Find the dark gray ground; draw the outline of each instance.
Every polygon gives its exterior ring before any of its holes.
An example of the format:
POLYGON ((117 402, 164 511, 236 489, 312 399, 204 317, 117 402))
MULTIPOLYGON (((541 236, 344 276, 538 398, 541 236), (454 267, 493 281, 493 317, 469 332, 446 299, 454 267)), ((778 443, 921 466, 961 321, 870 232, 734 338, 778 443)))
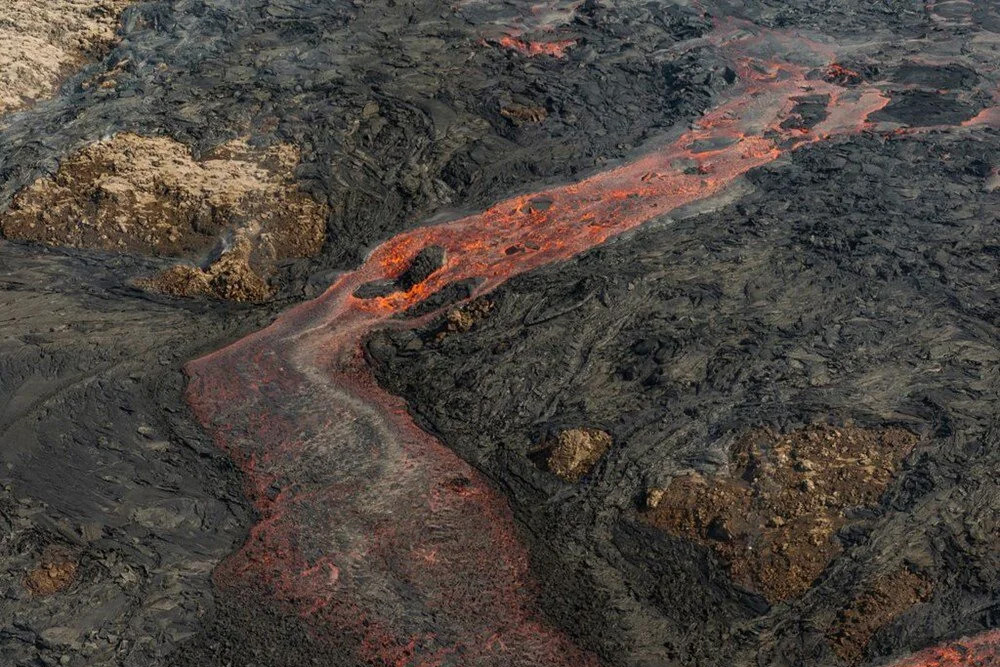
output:
MULTIPOLYGON (((821 637, 829 616, 865 574, 906 560, 936 582, 934 597, 876 636, 870 659, 997 624, 997 384, 997 193, 987 188, 1000 140, 992 131, 901 139, 859 138, 811 148, 750 176, 751 193, 717 212, 660 223, 567 263, 521 277, 497 291, 493 316, 468 334, 433 345, 425 331, 380 340, 370 348, 383 384, 406 396, 422 423, 497 482, 523 523, 551 617, 613 664, 837 664, 821 637), (639 527, 634 514, 645 488, 682 469, 718 466, 725 436, 752 423, 792 427, 816 418, 904 424, 934 436, 911 459, 884 504, 811 592, 793 604, 768 608, 760 597, 736 588, 708 552, 639 527), (546 428, 580 424, 604 427, 622 443, 580 487, 563 486, 523 455, 546 428), (397 352, 414 334, 428 340, 419 351, 397 352), (655 339, 656 352, 634 354, 635 342, 655 339)), ((528 58, 490 43, 528 3, 466 3, 457 10, 430 0, 180 0, 141 3, 126 12, 120 47, 67 83, 57 98, 0 120, 0 205, 75 148, 118 130, 171 135, 203 151, 237 135, 294 143, 302 149, 301 186, 333 208, 323 256, 286 265, 277 302, 254 309, 150 297, 127 286, 163 261, 0 243, 0 444, 0 555, 0 663, 7 665, 347 665, 340 654, 249 599, 212 601, 210 570, 241 542, 252 518, 230 464, 195 425, 181 399, 181 364, 255 329, 292 301, 314 295, 376 242, 439 212, 478 208, 504 195, 600 169, 697 114, 726 89, 725 62, 706 44, 683 52, 674 45, 705 33, 711 22, 696 9, 667 2, 588 1, 553 36, 579 40, 566 59, 528 58), (80 575, 69 591, 34 599, 22 587, 23 575, 53 543, 80 556, 80 575), (546 108, 544 122, 518 126, 499 114, 510 103, 546 108), (82 89, 79 82, 118 66, 117 87, 82 89)), ((771 25, 922 39, 911 47, 888 47, 869 59, 874 72, 922 89, 899 94, 882 119, 919 125, 963 120, 983 105, 982 95, 926 101, 921 90, 970 89, 980 79, 934 68, 928 81, 894 68, 934 44, 956 53, 975 31, 1000 29, 990 3, 947 11, 917 2, 843 2, 759 2, 719 8, 771 25)), ((970 60, 990 64, 988 47, 969 47, 970 60)))
POLYGON ((229 464, 194 424, 179 397, 184 382, 179 363, 242 331, 246 325, 224 309, 197 304, 157 303, 122 285, 123 279, 144 269, 142 260, 41 250, 6 244, 0 247, 0 300, 5 321, 0 351, 0 422, 5 488, 0 501, 3 605, 0 662, 16 666, 33 653, 41 665, 69 654, 72 664, 150 664, 193 631, 192 620, 212 605, 206 581, 215 563, 233 549, 250 517, 229 464), (21 582, 47 546, 61 545, 81 561, 78 581, 68 594, 32 599, 21 582))

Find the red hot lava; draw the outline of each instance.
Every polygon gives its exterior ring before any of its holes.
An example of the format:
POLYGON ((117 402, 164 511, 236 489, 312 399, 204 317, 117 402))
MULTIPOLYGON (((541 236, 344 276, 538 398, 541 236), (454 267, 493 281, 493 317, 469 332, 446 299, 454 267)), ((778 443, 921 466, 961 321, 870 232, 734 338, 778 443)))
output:
POLYGON ((559 58, 565 57, 567 49, 575 45, 577 41, 570 39, 547 42, 537 41, 527 41, 511 36, 503 36, 497 41, 501 46, 505 48, 516 50, 529 57, 544 55, 559 58))
POLYGON ((685 204, 717 194, 738 177, 805 143, 864 130, 867 117, 888 102, 878 90, 807 79, 808 67, 787 62, 763 62, 745 58, 737 62, 742 82, 733 100, 718 107, 670 145, 632 163, 570 185, 507 200, 478 215, 401 234, 378 247, 360 268, 339 278, 322 297, 287 312, 267 329, 188 365, 190 402, 198 417, 245 473, 248 494, 262 517, 243 548, 216 570, 216 583, 222 587, 254 587, 268 591, 279 607, 301 616, 317 634, 351 646, 364 663, 405 667, 441 665, 492 666, 583 666, 598 662, 543 619, 524 550, 506 501, 474 469, 414 424, 401 401, 376 386, 360 355, 360 342, 375 326, 406 326, 390 318, 455 280, 477 277, 482 294, 515 275, 570 257, 685 204), (365 282, 398 276, 420 250, 431 244, 447 249, 445 265, 409 291, 367 301, 352 295, 365 282), (800 94, 829 94, 828 116, 813 128, 781 128, 800 94))
POLYGON ((973 638, 965 638, 934 648, 923 651, 896 663, 891 667, 994 667, 1000 664, 1000 630, 993 630, 973 638))

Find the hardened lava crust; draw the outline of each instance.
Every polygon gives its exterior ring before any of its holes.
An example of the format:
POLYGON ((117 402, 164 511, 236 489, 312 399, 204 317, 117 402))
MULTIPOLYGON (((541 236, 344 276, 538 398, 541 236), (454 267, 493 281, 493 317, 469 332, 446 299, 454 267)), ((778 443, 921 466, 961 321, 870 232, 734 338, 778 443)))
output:
POLYGON ((1000 431, 996 415, 1000 389, 1000 11, 993 2, 861 0, 511 0, 15 0, 0 10, 0 665, 23 667, 675 667, 981 667, 1000 664, 1000 431))

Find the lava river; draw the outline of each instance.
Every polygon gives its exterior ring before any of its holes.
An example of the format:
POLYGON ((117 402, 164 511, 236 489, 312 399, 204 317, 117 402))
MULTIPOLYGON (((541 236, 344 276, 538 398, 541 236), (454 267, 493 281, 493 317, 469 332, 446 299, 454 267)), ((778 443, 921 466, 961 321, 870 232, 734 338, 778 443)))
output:
MULTIPOLYGON (((215 579, 220 588, 251 586, 268 592, 277 607, 300 616, 314 631, 351 647, 360 662, 376 665, 581 666, 600 662, 541 615, 525 549, 505 500, 476 470, 414 424, 401 401, 378 388, 361 355, 361 341, 376 326, 414 326, 418 321, 393 317, 457 280, 478 279, 481 294, 513 276, 570 257, 685 204, 716 195, 743 174, 805 144, 868 129, 867 117, 889 101, 875 86, 842 87, 822 77, 834 55, 801 40, 795 44, 801 57, 774 59, 763 38, 736 31, 721 39, 738 77, 728 99, 668 145, 633 162, 573 184, 503 201, 477 215, 404 233, 380 245, 357 270, 343 275, 319 298, 287 312, 266 329, 188 365, 190 402, 199 420, 244 472, 249 496, 261 516, 242 549, 217 568, 215 579), (433 244, 447 250, 443 266, 409 290, 366 300, 352 296, 359 285, 400 275, 420 250, 433 244), (791 122, 798 95, 829 96, 826 117, 810 127, 791 122)), ((955 664, 929 658, 923 665, 955 664)))

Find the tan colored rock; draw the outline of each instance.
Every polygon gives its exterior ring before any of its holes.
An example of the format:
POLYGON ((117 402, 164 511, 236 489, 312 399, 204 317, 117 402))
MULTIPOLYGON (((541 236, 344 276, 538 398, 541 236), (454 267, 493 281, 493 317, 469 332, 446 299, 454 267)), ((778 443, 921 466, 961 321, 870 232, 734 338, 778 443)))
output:
POLYGON ((540 123, 546 119, 548 114, 546 108, 512 103, 501 108, 500 114, 517 125, 540 123))
POLYGON ((647 509, 654 509, 659 505, 665 494, 665 490, 660 488, 650 488, 647 492, 645 503, 647 509))
POLYGON ((85 147, 64 160, 55 176, 41 178, 17 195, 9 209, 0 216, 0 231, 9 239, 34 241, 50 245, 172 256, 198 255, 214 246, 223 230, 256 226, 260 239, 274 259, 314 255, 325 241, 326 209, 297 188, 292 171, 300 158, 293 146, 279 145, 260 151, 239 140, 229 142, 197 161, 186 146, 167 137, 145 137, 126 132, 85 147))
POLYGON ((227 143, 198 160, 185 145, 166 137, 147 137, 126 133, 87 146, 65 159, 54 177, 43 177, 17 195, 9 209, 0 216, 0 231, 9 239, 40 242, 44 244, 200 260, 227 235, 234 238, 232 245, 206 272, 189 264, 179 265, 142 285, 173 295, 206 296, 244 301, 261 301, 271 294, 266 282, 278 260, 316 255, 323 248, 328 209, 298 189, 293 171, 300 158, 296 148, 282 144, 259 150, 238 139, 227 143))
POLYGON ((612 440, 609 434, 600 429, 568 429, 560 432, 552 443, 547 462, 549 470, 562 479, 569 482, 577 482, 590 471, 611 446, 612 440))
POLYGON ((867 428, 814 425, 784 435, 768 430, 754 430, 738 440, 731 449, 731 470, 726 474, 708 476, 694 473, 674 478, 657 501, 644 512, 645 521, 671 534, 689 539, 712 549, 727 566, 734 580, 776 602, 792 598, 804 593, 842 548, 834 535, 847 524, 845 509, 876 504, 918 439, 915 435, 901 428, 867 428))
POLYGON ((113 43, 121 12, 133 0, 4 0, 0 5, 0 114, 20 108, 35 100, 51 95, 61 80, 88 60, 99 56, 113 43))
POLYGON ((151 279, 140 281, 140 286, 150 290, 181 297, 195 297, 204 296, 212 298, 242 302, 261 302, 271 297, 271 290, 264 278, 251 267, 252 245, 248 239, 242 237, 205 270, 191 265, 178 265, 170 268, 151 279))
POLYGON ((440 340, 451 334, 468 332, 477 323, 487 317, 494 307, 492 302, 483 297, 478 297, 461 306, 454 308, 447 312, 443 326, 436 336, 440 340))

